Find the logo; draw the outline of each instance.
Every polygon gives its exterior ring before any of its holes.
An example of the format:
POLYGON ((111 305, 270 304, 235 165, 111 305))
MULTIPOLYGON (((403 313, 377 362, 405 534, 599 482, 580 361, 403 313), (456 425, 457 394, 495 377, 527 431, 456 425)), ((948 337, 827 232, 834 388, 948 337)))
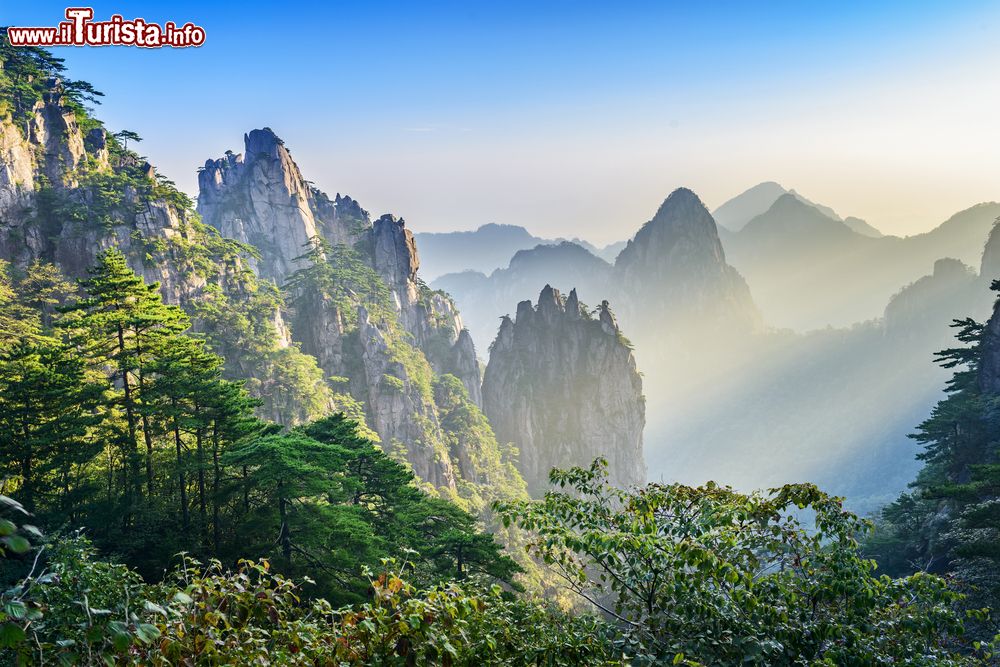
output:
POLYGON ((11 46, 134 46, 146 48, 171 47, 175 48, 196 47, 203 45, 206 37, 205 29, 188 21, 182 27, 171 21, 161 25, 138 18, 127 20, 117 14, 106 21, 93 21, 94 11, 88 7, 70 7, 65 10, 65 20, 54 27, 8 27, 8 38, 11 46))

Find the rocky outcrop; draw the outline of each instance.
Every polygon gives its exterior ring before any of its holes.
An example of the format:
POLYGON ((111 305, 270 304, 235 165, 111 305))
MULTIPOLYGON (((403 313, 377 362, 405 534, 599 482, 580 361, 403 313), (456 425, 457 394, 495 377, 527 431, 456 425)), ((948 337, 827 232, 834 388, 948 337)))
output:
POLYGON ((402 218, 386 214, 373 221, 355 200, 339 194, 332 200, 305 180, 284 144, 269 128, 250 131, 244 138, 245 154, 228 153, 223 158, 207 161, 199 176, 199 208, 204 220, 224 234, 251 244, 260 251, 257 273, 284 288, 291 311, 291 332, 302 351, 314 357, 331 382, 348 388, 352 396, 364 404, 369 424, 378 434, 385 448, 408 461, 422 481, 455 492, 457 478, 452 459, 475 458, 475 454, 448 451, 433 396, 433 379, 449 373, 459 379, 471 403, 481 405, 481 377, 474 345, 450 296, 429 288, 418 277, 420 262, 414 237, 402 218))
MULTIPOLYGON (((472 367, 468 362, 475 359, 474 351, 462 346, 455 348, 463 327, 462 320, 452 300, 443 292, 430 290, 418 277, 420 262, 414 237, 401 218, 388 214, 380 217, 373 226, 371 243, 373 267, 390 289, 394 305, 404 329, 412 335, 417 345, 425 352, 438 372, 452 372, 447 360, 471 351, 473 356, 457 365, 472 367)), ((478 385, 480 381, 477 370, 475 375, 462 378, 470 385, 478 385)))
POLYGON ((983 296, 989 293, 980 283, 974 270, 957 259, 943 258, 935 261, 932 275, 923 277, 899 291, 889 302, 884 312, 884 330, 886 335, 894 338, 927 336, 929 332, 938 332, 936 337, 944 345, 948 344, 952 332, 948 325, 954 320, 983 312, 983 296))
POLYGON ((205 222, 216 228, 225 236, 251 244, 260 251, 261 257, 257 270, 260 276, 282 284, 300 265, 296 259, 305 253, 310 239, 319 236, 334 244, 354 245, 371 227, 367 214, 351 199, 338 197, 332 201, 305 180, 284 144, 270 128, 254 129, 244 136, 245 154, 228 153, 220 159, 207 161, 199 173, 198 210, 205 222))
POLYGON ((574 289, 565 300, 558 291, 547 285, 539 295, 537 307, 526 301, 519 303, 515 319, 505 316, 491 348, 490 359, 484 376, 483 393, 484 408, 501 442, 510 441, 519 449, 519 469, 533 495, 545 490, 550 468, 590 464, 597 456, 608 459, 612 484, 626 486, 644 483, 646 471, 642 448, 645 411, 642 384, 631 349, 622 335, 606 301, 601 304, 595 315, 582 307, 574 289))
MULTIPOLYGON (((54 262, 69 278, 83 278, 99 252, 114 245, 126 253, 132 268, 148 282, 159 282, 165 299, 174 304, 190 303, 207 283, 206 271, 195 271, 175 249, 184 243, 197 242, 199 231, 191 226, 188 211, 157 193, 155 169, 130 154, 121 152, 112 158, 105 129, 97 126, 84 133, 75 114, 61 103, 61 82, 52 79, 49 92, 33 108, 25 121, 17 124, 8 119, 0 120, 0 258, 22 267, 36 261, 54 262)), ((218 272, 226 272, 220 261, 218 272)))
POLYGON ((995 299, 990 317, 985 325, 982 342, 982 353, 978 369, 980 390, 985 394, 1000 395, 1000 299, 996 299, 996 292, 986 289, 1000 279, 1000 221, 992 229, 983 252, 980 275, 980 291, 989 294, 995 299))
MULTIPOLYGON (((302 259, 315 238, 329 245, 349 248, 374 270, 389 289, 397 319, 427 357, 436 372, 457 374, 474 400, 478 400, 480 377, 474 349, 459 338, 464 325, 454 304, 446 294, 428 289, 417 275, 420 263, 414 238, 403 219, 385 214, 372 223, 368 213, 352 198, 338 194, 332 199, 305 180, 283 141, 268 128, 252 130, 244 136, 245 154, 228 153, 222 158, 207 161, 199 174, 198 209, 204 221, 227 236, 256 246, 261 258, 255 267, 260 276, 283 286, 298 270, 308 268, 309 262, 302 259)), ((314 294, 297 296, 308 305, 300 309, 293 328, 305 351, 317 357, 322 367, 331 375, 345 375, 342 335, 349 333, 342 322, 353 317, 353 311, 346 316, 331 299, 314 294)))
POLYGON ((643 319, 651 327, 650 317, 656 318, 656 325, 674 328, 752 332, 762 324, 746 283, 736 270, 727 264, 715 221, 697 195, 685 188, 678 188, 666 199, 652 219, 643 226, 616 259, 615 272, 628 321, 643 319))
POLYGON ((982 254, 980 266, 980 275, 984 280, 989 281, 1000 279, 1000 222, 992 227, 982 254))
POLYGON ((978 371, 978 377, 980 389, 984 394, 995 396, 1000 395, 1000 299, 995 304, 992 315, 985 325, 982 346, 982 353, 980 359, 978 371))
POLYGON ((430 368, 419 368, 421 360, 406 362, 394 348, 402 343, 393 340, 394 331, 372 320, 362 305, 358 311, 359 329, 358 333, 362 354, 361 360, 365 376, 366 403, 370 417, 370 424, 380 436, 386 450, 400 452, 412 466, 416 475, 437 488, 456 489, 455 476, 448 453, 443 447, 431 386, 426 383, 430 373, 430 368))

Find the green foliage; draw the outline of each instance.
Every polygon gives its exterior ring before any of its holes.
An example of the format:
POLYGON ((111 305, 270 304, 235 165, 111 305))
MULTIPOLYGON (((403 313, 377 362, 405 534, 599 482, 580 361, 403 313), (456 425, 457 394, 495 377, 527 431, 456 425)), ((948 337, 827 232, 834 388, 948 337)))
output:
POLYGON ((0 353, 0 425, 0 460, 4 460, 8 481, 16 480, 18 494, 29 511, 36 511, 36 499, 43 498, 47 507, 58 508, 62 516, 70 515, 78 496, 83 467, 101 451, 101 446, 90 437, 100 418, 97 411, 104 387, 87 376, 82 360, 60 341, 53 338, 39 336, 31 339, 23 338, 10 349, 0 353))
POLYGON ((37 617, 27 625, 28 640, 20 647, 21 660, 30 664, 101 664, 116 655, 126 655, 134 647, 151 644, 159 635, 159 629, 145 618, 143 599, 145 588, 140 577, 127 567, 95 559, 95 551, 86 538, 77 537, 58 539, 47 545, 43 555, 43 568, 39 574, 27 577, 18 587, 21 596, 39 611, 37 617))
POLYGON ((12 274, 9 263, 0 259, 0 349, 7 348, 17 341, 22 340, 38 334, 41 328, 39 313, 33 310, 25 301, 25 291, 12 274))
POLYGON ((510 446, 500 446, 486 416, 470 399, 466 389, 458 378, 448 373, 434 379, 434 398, 438 411, 444 439, 453 460, 459 461, 462 477, 458 494, 473 512, 480 513, 487 512, 492 501, 527 497, 526 485, 515 467, 515 456, 510 446))
POLYGON ((226 376, 231 379, 245 379, 245 390, 261 402, 260 414, 266 418, 291 426, 324 416, 337 402, 314 358, 301 352, 297 345, 283 345, 277 328, 278 314, 283 305, 281 296, 274 284, 249 281, 241 292, 242 300, 236 301, 219 286, 209 285, 194 307, 193 314, 199 324, 200 333, 204 336, 213 350, 227 360, 226 376))
MULTIPOLYGON (((21 650, 27 640, 26 627, 41 617, 40 604, 25 599, 26 584, 22 582, 0 593, 0 656, 5 649, 21 650)), ((30 525, 17 525, 29 514, 20 503, 4 495, 0 495, 0 559, 16 558, 29 552, 32 547, 29 536, 33 539, 42 537, 38 529, 30 525)))
POLYGON ((307 267, 297 271, 288 278, 285 288, 291 296, 290 305, 298 309, 310 309, 318 307, 317 299, 331 303, 343 320, 348 330, 356 328, 358 306, 363 305, 376 320, 391 319, 392 301, 390 291, 381 278, 365 261, 360 253, 344 245, 332 245, 320 237, 315 237, 309 240, 307 252, 297 259, 308 263, 307 267))
POLYGON ((84 103, 96 103, 102 94, 87 82, 62 79, 65 70, 64 61, 45 49, 34 47, 12 47, 8 40, 6 27, 0 27, 0 86, 3 115, 8 115, 16 122, 25 120, 35 105, 43 100, 43 96, 47 94, 60 96, 63 104, 72 110, 82 112, 84 103), (60 81, 58 85, 53 85, 56 78, 60 81))
MULTIPOLYGON (((865 546, 885 571, 894 574, 925 570, 950 575, 960 582, 967 595, 965 607, 1000 609, 1000 527, 1000 397, 983 391, 979 370, 988 348, 996 349, 997 341, 989 339, 988 327, 969 319, 955 321, 956 337, 962 345, 936 354, 939 365, 955 371, 946 386, 946 394, 912 437, 924 447, 919 456, 926 463, 910 491, 882 510, 879 533, 865 546)), ((1000 633, 996 613, 976 625, 985 633, 1000 633)))
POLYGON ((435 582, 448 577, 463 578, 471 574, 481 574, 509 582, 518 569, 514 562, 500 553, 500 547, 491 536, 478 534, 474 518, 449 502, 429 497, 415 486, 413 474, 359 434, 355 423, 338 414, 281 434, 275 434, 249 442, 223 456, 223 464, 246 471, 243 481, 248 512, 236 531, 252 553, 271 557, 282 571, 315 577, 323 593, 343 602, 361 598, 365 584, 355 578, 362 566, 375 566, 382 557, 414 553, 414 565, 423 581, 435 582))
POLYGON ((631 492, 606 486, 606 464, 599 460, 590 469, 553 470, 551 481, 568 492, 550 492, 541 500, 502 504, 498 509, 505 519, 537 534, 530 548, 564 578, 568 586, 616 619, 624 631, 627 649, 637 664, 689 659, 700 664, 876 664, 893 661, 913 665, 965 665, 958 648, 963 629, 962 618, 951 606, 961 598, 937 577, 922 574, 902 579, 875 576, 873 563, 860 555, 857 540, 866 523, 842 509, 840 499, 829 497, 810 485, 787 485, 766 494, 745 495, 711 484, 699 488, 654 484, 631 492), (796 517, 805 514, 813 518, 809 529, 796 517))
POLYGON ((384 387, 390 390, 402 393, 405 388, 405 382, 394 375, 384 374, 381 382, 384 387))
POLYGON ((125 568, 95 560, 85 541, 77 539, 58 544, 47 569, 26 591, 33 618, 30 642, 18 637, 17 646, 21 664, 218 665, 473 665, 625 665, 613 647, 613 628, 590 616, 575 617, 535 604, 512 600, 496 587, 450 584, 420 590, 404 579, 409 564, 386 560, 366 578, 370 600, 350 607, 336 608, 323 599, 306 602, 304 586, 273 572, 268 562, 241 560, 230 573, 216 560, 205 566, 187 557, 172 577, 160 585, 146 586, 125 568), (36 610, 45 604, 45 616, 36 610))

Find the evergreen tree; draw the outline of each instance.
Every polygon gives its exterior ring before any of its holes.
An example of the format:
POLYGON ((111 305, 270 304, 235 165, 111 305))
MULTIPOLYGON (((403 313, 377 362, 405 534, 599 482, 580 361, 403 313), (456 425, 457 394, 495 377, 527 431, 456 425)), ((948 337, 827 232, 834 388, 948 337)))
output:
POLYGON ((65 320, 83 354, 97 366, 111 365, 113 382, 121 389, 120 405, 125 415, 126 431, 118 437, 126 465, 125 519, 128 524, 136 503, 142 496, 142 457, 139 451, 139 440, 141 436, 145 449, 145 478, 147 493, 153 494, 153 437, 148 412, 141 408, 147 390, 149 366, 189 325, 189 320, 180 308, 162 303, 158 283, 147 284, 129 268, 124 254, 114 247, 101 253, 96 266, 89 270, 90 277, 79 282, 86 296, 64 310, 71 316, 65 320))
POLYGON ((938 364, 955 371, 946 386, 947 396, 940 401, 912 437, 924 446, 918 457, 926 463, 910 491, 883 510, 879 530, 868 544, 868 550, 878 561, 881 568, 893 575, 923 570, 950 574, 967 587, 969 607, 1000 607, 1000 436, 1000 397, 986 388, 992 385, 982 375, 989 372, 983 361, 991 349, 999 349, 1000 340, 991 340, 992 319, 988 326, 965 318, 955 321, 956 337, 963 345, 937 353, 938 364))
POLYGON ((81 498, 74 495, 82 468, 100 451, 100 445, 91 438, 91 431, 99 419, 95 409, 104 387, 87 378, 82 361, 56 339, 38 336, 17 342, 11 349, 0 354, 0 458, 6 465, 8 475, 16 475, 19 480, 18 496, 27 511, 34 512, 42 506, 48 512, 56 511, 74 520, 81 498))
POLYGON ((18 297, 18 292, 8 263, 0 259, 0 349, 6 348, 27 337, 31 337, 40 333, 40 317, 25 306, 18 297))

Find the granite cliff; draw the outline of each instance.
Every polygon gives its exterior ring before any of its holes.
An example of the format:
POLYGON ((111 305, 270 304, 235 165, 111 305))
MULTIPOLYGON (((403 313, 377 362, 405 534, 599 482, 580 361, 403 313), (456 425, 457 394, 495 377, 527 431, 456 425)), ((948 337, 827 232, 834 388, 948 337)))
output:
POLYGON ((504 317, 492 347, 483 385, 484 409, 501 441, 511 441, 519 448, 519 469, 533 495, 545 491, 550 468, 586 465, 599 456, 608 459, 611 482, 622 487, 645 483, 646 473, 642 447, 646 411, 641 382, 633 354, 605 300, 594 312, 580 302, 574 289, 566 299, 554 288, 545 286, 535 307, 528 301, 519 302, 515 318, 504 317))
MULTIPOLYGON (((199 175, 200 191, 198 209, 207 224, 260 250, 254 266, 261 278, 273 282, 285 295, 292 338, 305 353, 315 358, 329 383, 364 407, 365 420, 379 436, 385 448, 408 461, 422 481, 457 494, 462 480, 460 460, 480 460, 482 456, 452 448, 435 399, 435 387, 447 376, 455 376, 464 389, 465 398, 476 410, 481 403, 481 381, 475 347, 450 296, 428 288, 418 276, 420 261, 414 237, 401 218, 386 214, 374 220, 354 199, 338 194, 332 199, 305 180, 283 142, 267 127, 244 135, 245 152, 207 161, 199 175)), ((482 442, 462 444, 468 447, 498 448, 491 434, 482 442)))
POLYGON ((357 202, 340 194, 331 199, 306 181, 282 141, 269 129, 255 130, 244 136, 245 153, 208 161, 199 174, 199 207, 126 144, 131 133, 113 134, 66 91, 60 79, 39 83, 37 97, 0 117, 0 261, 8 262, 16 275, 37 262, 54 264, 68 279, 82 279, 100 251, 115 246, 124 252, 131 267, 149 283, 157 282, 166 301, 182 306, 213 349, 225 356, 227 376, 245 381, 248 390, 262 401, 261 415, 289 426, 341 409, 367 424, 388 451, 409 462, 422 481, 450 496, 482 508, 491 493, 472 484, 473 478, 493 478, 497 487, 516 491, 524 486, 487 424, 471 435, 444 417, 462 412, 468 421, 482 420, 480 372, 474 346, 450 297, 427 287, 418 277, 419 260, 413 236, 401 219, 387 215, 373 221, 357 202))

